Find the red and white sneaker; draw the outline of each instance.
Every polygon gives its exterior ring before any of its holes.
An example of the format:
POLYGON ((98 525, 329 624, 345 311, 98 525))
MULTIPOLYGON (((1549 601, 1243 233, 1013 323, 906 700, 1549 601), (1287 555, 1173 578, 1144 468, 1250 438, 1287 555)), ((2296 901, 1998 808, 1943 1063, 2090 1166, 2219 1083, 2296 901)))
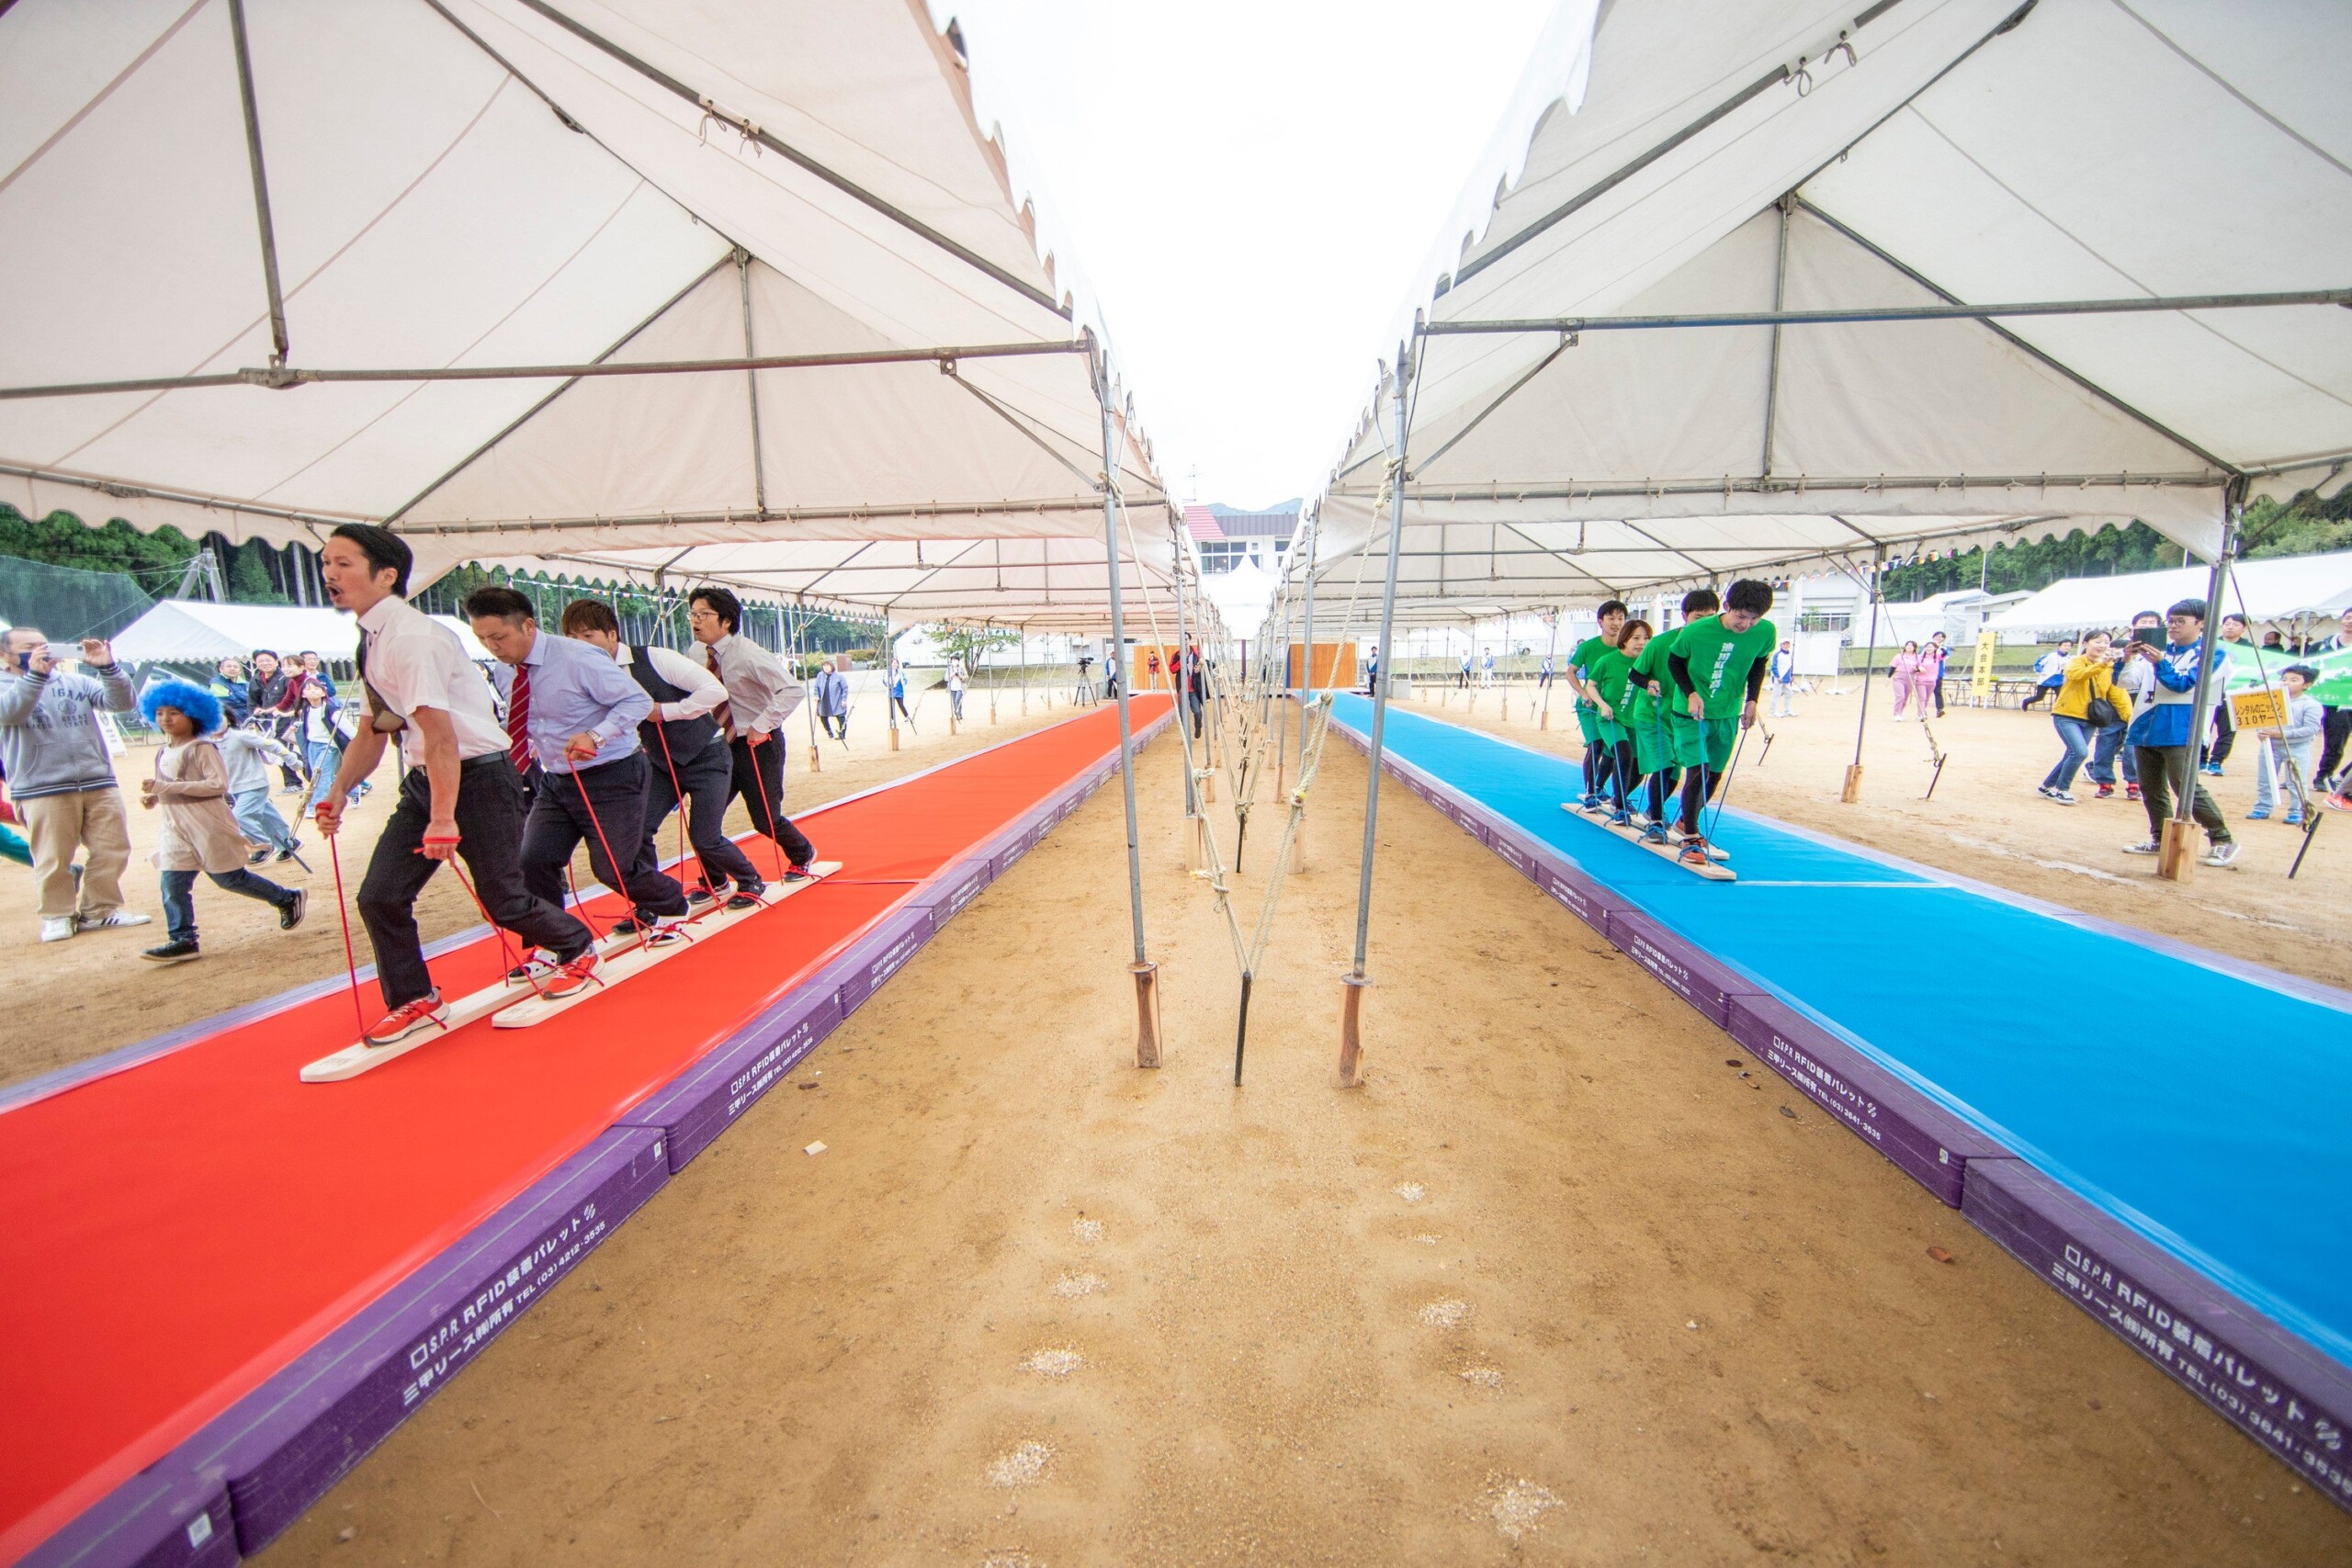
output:
POLYGON ((392 1010, 363 1034, 363 1043, 371 1047, 390 1046, 428 1027, 445 1027, 448 1010, 436 989, 392 1010))
POLYGON ((560 999, 578 994, 594 981, 599 960, 593 946, 573 959, 557 965, 541 986, 540 994, 548 999, 560 999))

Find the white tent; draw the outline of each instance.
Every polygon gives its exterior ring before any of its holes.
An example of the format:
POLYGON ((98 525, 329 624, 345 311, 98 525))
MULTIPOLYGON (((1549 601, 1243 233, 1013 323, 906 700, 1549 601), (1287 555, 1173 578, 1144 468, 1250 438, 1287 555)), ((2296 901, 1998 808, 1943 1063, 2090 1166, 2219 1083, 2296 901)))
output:
MULTIPOLYGON (((501 563, 517 570, 548 569, 649 587, 656 582, 713 582, 748 592, 850 613, 884 615, 894 626, 959 621, 1077 631, 1095 631, 1109 625, 1100 502, 1096 502, 1094 537, 876 540, 777 539, 650 550, 549 551, 501 563)), ((1140 635, 1155 613, 1163 625, 1172 626, 1172 556, 1166 512, 1135 514, 1133 544, 1121 528, 1121 570, 1129 634, 1140 635)))
MULTIPOLYGON (((2120 629, 2128 626, 2134 614, 2152 610, 2161 615, 2169 604, 2184 599, 2202 600, 2210 589, 2210 573, 2201 567, 2152 572, 2063 580, 2016 604, 1987 622, 1987 628, 2001 633, 2076 633, 2090 628, 2120 629)), ((2256 624, 2334 621, 2352 605, 2352 551, 2247 561, 2234 565, 2222 614, 2242 614, 2256 624)))
MULTIPOLYGON (((228 657, 244 658, 258 649, 288 654, 312 650, 330 661, 350 662, 356 655, 357 626, 355 617, 329 608, 220 604, 176 599, 162 601, 111 640, 116 656, 137 665, 156 662, 214 662, 228 657)), ((458 634, 469 658, 486 662, 492 658, 462 620, 446 615, 432 617, 458 634)))
MULTIPOLYGON (((2227 485, 2280 493, 2339 483, 2352 455, 2352 318, 2332 302, 2194 310, 2183 299, 2310 293, 2352 299, 2352 118, 2324 65, 2352 49, 2352 8, 2309 0, 2259 0, 2222 8, 2170 0, 1895 0, 1861 9, 1825 0, 1667 0, 1607 8, 1589 35, 1557 23, 1528 80, 1546 93, 1577 79, 1558 51, 1589 51, 1587 93, 1552 105, 1531 135, 1517 180, 1498 190, 1491 159, 1464 195, 1477 233, 1446 235, 1413 366, 1401 600, 1493 604, 1596 597, 1654 584, 1786 571, 1800 561, 2039 534, 2059 522, 2142 519, 2204 554, 2216 549, 2227 485)), ((1383 389, 1321 498, 1325 573, 1385 527, 1395 414, 1383 389)), ((1593 0, 1566 0, 1564 18, 1591 18, 1593 0)))
MULTIPOLYGON (((1061 536, 1101 543, 1104 362, 973 113, 959 45, 909 0, 715 0, 687 7, 639 0, 363 0, 326 6, 288 0, 21 0, 0 15, 0 230, 33 238, 0 252, 0 495, 35 517, 53 508, 274 539, 316 536, 345 519, 391 521, 418 548, 421 581, 467 558, 747 540, 1061 536)), ((1139 507, 1160 500, 1148 453, 1112 389, 1121 484, 1139 507)))

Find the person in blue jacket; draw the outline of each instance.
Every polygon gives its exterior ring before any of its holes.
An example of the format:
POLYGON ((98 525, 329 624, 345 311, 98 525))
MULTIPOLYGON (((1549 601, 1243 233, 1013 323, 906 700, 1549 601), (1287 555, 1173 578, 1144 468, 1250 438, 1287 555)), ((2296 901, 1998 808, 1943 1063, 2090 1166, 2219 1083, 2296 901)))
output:
POLYGON ((2134 641, 2132 654, 2149 662, 2154 684, 2127 729, 2126 744, 2132 748, 2151 834, 2146 841, 2127 847, 2127 852, 2152 855, 2158 852, 2165 820, 2171 815, 2176 793, 2188 794, 2194 820, 2209 834, 2208 865, 2230 866, 2240 851, 2225 818, 2196 775, 2194 766, 2195 695, 2200 666, 2210 660, 2213 667, 2208 691, 2218 699, 2228 657, 2211 647, 2205 636, 2207 607, 2201 599, 2176 602, 2166 613, 2166 643, 2160 649, 2148 642, 2134 641))

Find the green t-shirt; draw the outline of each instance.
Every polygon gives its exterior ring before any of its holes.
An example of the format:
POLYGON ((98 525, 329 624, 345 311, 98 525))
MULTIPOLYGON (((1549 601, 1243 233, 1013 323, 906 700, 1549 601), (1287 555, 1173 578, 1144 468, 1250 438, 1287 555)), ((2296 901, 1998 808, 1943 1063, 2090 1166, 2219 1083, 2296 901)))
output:
MULTIPOLYGON (((1611 645, 1599 634, 1581 641, 1571 653, 1568 668, 1577 672, 1578 678, 1589 684, 1590 680, 1590 671, 1597 659, 1611 650, 1611 645)), ((1583 700, 1579 698, 1579 705, 1583 706, 1583 700)))
POLYGON ((1667 680, 1666 661, 1684 628, 1676 626, 1654 635, 1631 664, 1628 687, 1632 699, 1631 711, 1625 721, 1635 725, 1654 725, 1658 717, 1657 704, 1646 690, 1648 682, 1657 681, 1663 685, 1667 680))
MULTIPOLYGON (((1682 628, 1673 651, 1682 658, 1695 689, 1703 695, 1705 716, 1710 719, 1736 718, 1747 701, 1747 688, 1750 671, 1778 646, 1778 634, 1770 620, 1759 618, 1745 632, 1732 632, 1717 615, 1693 622, 1682 628)), ((1678 709, 1687 713, 1687 703, 1677 703, 1678 709)))
POLYGON ((1625 708, 1627 690, 1634 660, 1620 650, 1611 649, 1600 655, 1591 665, 1589 679, 1591 686, 1601 699, 1607 703, 1617 722, 1623 723, 1627 717, 1625 708))

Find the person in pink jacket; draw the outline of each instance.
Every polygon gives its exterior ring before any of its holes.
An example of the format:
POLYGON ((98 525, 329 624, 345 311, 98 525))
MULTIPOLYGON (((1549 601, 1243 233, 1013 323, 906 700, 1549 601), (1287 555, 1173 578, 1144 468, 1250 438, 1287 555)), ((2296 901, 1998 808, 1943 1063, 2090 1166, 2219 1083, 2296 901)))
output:
MULTIPOLYGON (((1923 660, 1916 641, 1906 641, 1894 658, 1891 672, 1894 693, 1893 718, 1899 720, 1904 717, 1906 702, 1917 696, 1923 705, 1932 701, 1931 694, 1919 678, 1923 660)), ((1917 716, 1924 719, 1927 710, 1924 705, 1917 716)))

